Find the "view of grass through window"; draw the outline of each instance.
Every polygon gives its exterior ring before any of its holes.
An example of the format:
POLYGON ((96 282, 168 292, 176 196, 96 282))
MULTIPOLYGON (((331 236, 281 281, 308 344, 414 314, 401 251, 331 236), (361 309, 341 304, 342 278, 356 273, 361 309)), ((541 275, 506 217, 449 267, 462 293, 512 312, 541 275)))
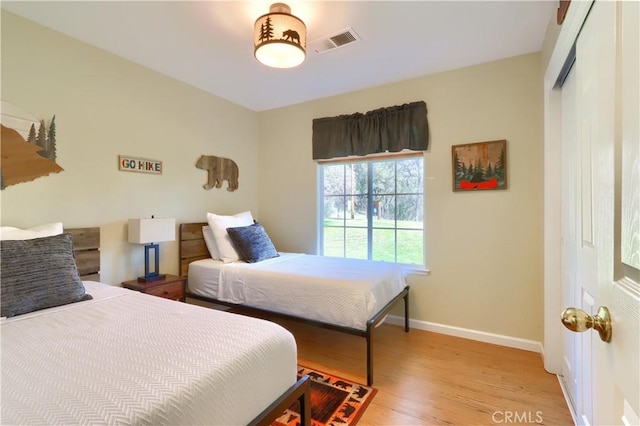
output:
POLYGON ((322 249, 324 255, 342 257, 366 259, 420 265, 424 263, 424 243, 423 222, 424 218, 423 177, 423 157, 415 157, 342 163, 322 165, 321 182, 323 190, 322 218, 322 249))

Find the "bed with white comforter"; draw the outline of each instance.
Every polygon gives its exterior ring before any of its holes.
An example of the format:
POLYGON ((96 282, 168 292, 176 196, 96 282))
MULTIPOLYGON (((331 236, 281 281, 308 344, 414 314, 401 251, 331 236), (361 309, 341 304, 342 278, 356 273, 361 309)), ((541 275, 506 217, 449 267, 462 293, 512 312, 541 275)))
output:
POLYGON ((232 425, 247 424, 296 382, 296 345, 293 336, 283 328, 273 323, 168 300, 94 282, 84 282, 87 291, 94 299, 1 319, 1 424, 73 424, 174 425, 183 424, 232 425))
POLYGON ((188 281, 189 293, 229 303, 244 305, 364 331, 368 321, 406 287, 402 266, 390 263, 292 253, 280 253, 280 256, 255 263, 238 262, 228 263, 211 259, 198 260, 189 264, 188 281))
POLYGON ((409 287, 406 282, 402 265, 386 262, 277 252, 262 224, 253 220, 249 211, 230 216, 223 216, 207 213, 208 222, 184 223, 180 225, 180 274, 188 277, 187 297, 213 303, 246 308, 238 311, 253 310, 270 318, 277 316, 312 324, 366 338, 367 385, 373 385, 372 332, 398 304, 404 303, 404 331, 409 332, 409 287))

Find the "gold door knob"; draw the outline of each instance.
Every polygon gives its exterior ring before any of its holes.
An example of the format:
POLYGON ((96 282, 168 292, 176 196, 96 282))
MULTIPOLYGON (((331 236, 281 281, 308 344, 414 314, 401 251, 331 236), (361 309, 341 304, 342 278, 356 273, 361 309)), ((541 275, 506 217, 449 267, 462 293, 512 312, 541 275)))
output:
POLYGON ((612 330, 611 319, 609 311, 606 307, 602 306, 601 305, 596 316, 591 316, 584 311, 578 308, 571 307, 564 310, 561 317, 561 320, 564 326, 568 329, 575 332, 582 332, 591 328, 598 331, 599 334, 602 341, 610 342, 612 335, 612 330))

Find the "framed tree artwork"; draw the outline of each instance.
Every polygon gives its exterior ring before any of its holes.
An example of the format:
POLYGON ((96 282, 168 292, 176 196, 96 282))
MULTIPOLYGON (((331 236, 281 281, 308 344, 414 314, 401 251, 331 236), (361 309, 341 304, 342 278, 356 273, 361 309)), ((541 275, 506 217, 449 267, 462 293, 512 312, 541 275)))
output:
POLYGON ((486 190, 507 189, 507 163, 506 140, 498 140, 496 141, 491 141, 457 145, 452 145, 452 167, 453 191, 469 191, 486 190))

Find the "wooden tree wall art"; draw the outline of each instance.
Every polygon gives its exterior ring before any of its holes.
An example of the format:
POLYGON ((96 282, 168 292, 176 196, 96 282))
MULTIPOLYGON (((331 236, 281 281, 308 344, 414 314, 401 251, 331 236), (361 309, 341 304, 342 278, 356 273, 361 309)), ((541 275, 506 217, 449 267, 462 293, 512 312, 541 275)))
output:
POLYGON ((56 163, 56 142, 55 115, 47 127, 44 121, 37 122, 20 108, 2 101, 1 155, 0 170, 0 189, 19 183, 30 181, 54 173, 65 170, 56 163))
POLYGON ((223 181, 227 179, 228 183, 227 191, 235 191, 238 187, 238 182, 239 172, 237 164, 233 160, 226 158, 209 155, 203 155, 196 161, 196 167, 199 169, 206 170, 208 173, 207 183, 203 187, 208 190, 214 188, 221 188, 223 181))
POLYGON ((469 191, 482 190, 507 189, 507 167, 506 140, 482 142, 459 145, 452 146, 452 159, 453 191, 469 191))

